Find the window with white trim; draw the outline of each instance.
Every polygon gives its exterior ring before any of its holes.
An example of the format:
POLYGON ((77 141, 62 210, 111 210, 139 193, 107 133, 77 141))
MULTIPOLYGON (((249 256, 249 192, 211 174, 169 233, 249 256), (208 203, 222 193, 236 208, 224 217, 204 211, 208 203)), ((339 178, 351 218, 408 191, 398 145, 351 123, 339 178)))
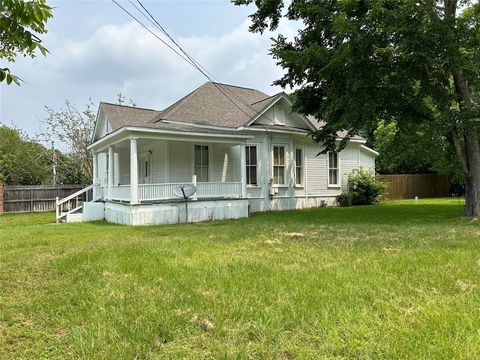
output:
POLYGON ((295 151, 295 185, 298 186, 302 186, 303 184, 303 150, 300 148, 296 148, 295 151))
POLYGON ((285 185, 285 146, 274 146, 273 149, 273 185, 285 185))
POLYGON ((257 180, 257 146, 250 145, 252 146, 247 146, 245 147, 246 151, 246 169, 247 181, 247 185, 251 185, 254 186, 258 185, 257 180))
POLYGON ((339 157, 337 152, 328 152, 328 185, 331 186, 339 186, 340 184, 339 167, 339 157))
POLYGON ((208 182, 208 175, 209 161, 208 146, 204 145, 194 145, 194 173, 197 177, 197 182, 208 182))

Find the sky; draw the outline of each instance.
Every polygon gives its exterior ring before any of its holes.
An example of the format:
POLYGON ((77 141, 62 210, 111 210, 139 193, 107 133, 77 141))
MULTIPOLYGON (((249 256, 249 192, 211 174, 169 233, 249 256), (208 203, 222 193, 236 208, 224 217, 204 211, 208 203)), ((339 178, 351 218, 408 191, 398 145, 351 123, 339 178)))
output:
MULTIPOLYGON (((134 101, 137 106, 161 110, 205 82, 205 78, 129 17, 110 0, 62 0, 48 2, 55 7, 52 18, 47 25, 48 33, 41 38, 50 52, 46 57, 40 55, 34 59, 19 57, 15 63, 3 64, 24 80, 21 86, 0 84, 0 122, 9 125, 14 125, 33 135, 42 132, 42 120, 46 117, 45 106, 60 110, 66 100, 70 100, 80 111, 90 99, 96 104, 100 101, 116 102, 118 92, 134 101)), ((189 1, 143 0, 144 4, 168 32, 220 82, 255 88, 270 94, 281 90, 270 85, 284 73, 269 53, 271 38, 277 33, 252 34, 247 30, 250 23, 248 15, 254 11, 253 7, 235 6, 227 0, 193 0, 189 1)), ((290 38, 295 35, 296 25, 285 21, 281 23, 278 31, 290 38)), ((122 1, 121 5, 130 6, 128 2, 122 1)))

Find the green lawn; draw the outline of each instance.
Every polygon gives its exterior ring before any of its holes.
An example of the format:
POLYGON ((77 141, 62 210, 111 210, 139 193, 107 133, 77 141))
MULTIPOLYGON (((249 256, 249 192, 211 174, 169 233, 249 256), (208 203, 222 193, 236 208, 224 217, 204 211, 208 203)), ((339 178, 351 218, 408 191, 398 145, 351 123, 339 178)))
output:
POLYGON ((415 202, 391 202, 373 207, 331 208, 257 214, 248 219, 185 225, 146 227, 129 227, 100 223, 54 225, 52 214, 0 215, 0 359, 76 358, 103 359, 214 358, 246 358, 285 359, 300 358, 357 359, 480 358, 480 221, 462 218, 462 202, 448 199, 415 202))

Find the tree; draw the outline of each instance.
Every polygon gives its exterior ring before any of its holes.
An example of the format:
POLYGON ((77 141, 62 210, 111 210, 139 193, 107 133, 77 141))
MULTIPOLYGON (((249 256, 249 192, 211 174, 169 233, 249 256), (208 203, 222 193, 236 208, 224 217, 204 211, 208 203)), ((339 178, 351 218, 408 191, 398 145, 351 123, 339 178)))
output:
MULTIPOLYGON (((120 105, 125 105, 126 103, 126 99, 125 94, 124 96, 121 92, 117 94, 117 104, 120 105)), ((136 107, 136 106, 135 102, 131 99, 129 99, 128 104, 128 106, 136 107)))
POLYGON ((74 156, 70 154, 64 154, 57 150, 56 151, 56 183, 59 184, 83 184, 81 185, 89 184, 89 179, 87 175, 82 167, 82 162, 74 156))
POLYGON ((51 178, 51 159, 50 152, 42 145, 30 139, 18 129, 5 126, 0 124, 0 181, 8 185, 33 185, 47 183, 51 178))
POLYGON ((65 107, 57 111, 46 106, 46 111, 48 115, 44 122, 46 126, 46 130, 41 136, 44 141, 48 141, 61 142, 65 145, 70 156, 77 161, 80 166, 84 177, 90 182, 92 181, 93 165, 92 154, 88 147, 91 142, 93 134, 96 117, 96 105, 91 102, 87 103, 83 111, 79 111, 68 99, 65 103, 65 107))
POLYGON ((429 129, 424 123, 416 124, 411 124, 409 129, 400 130, 395 122, 387 123, 381 121, 374 133, 374 139, 373 146, 380 154, 376 160, 376 170, 381 174, 439 173, 444 175, 448 175, 457 183, 462 181, 462 177, 461 170, 454 158, 454 152, 450 143, 443 137, 434 137, 429 129))
MULTIPOLYGON (((274 83, 283 86, 299 87, 294 105, 297 111, 325 120, 327 126, 311 134, 313 139, 324 145, 324 151, 345 146, 347 140, 356 134, 372 133, 381 118, 387 124, 394 122, 401 129, 414 129, 413 124, 421 125, 435 137, 443 137, 450 145, 462 170, 467 189, 465 216, 480 216, 480 157, 479 138, 480 58, 480 4, 465 0, 324 0, 315 1, 292 0, 285 14, 283 0, 257 1, 250 30, 256 32, 277 28, 281 17, 300 22, 304 25, 292 42, 280 34, 273 42, 271 53, 286 73, 274 83), (342 128, 348 131, 347 138, 336 144, 336 132, 342 128)), ((237 4, 252 4, 254 0, 232 0, 237 4)))
MULTIPOLYGON (((64 158, 65 171, 70 172, 63 177, 71 179, 72 183, 91 183, 93 175, 93 161, 92 152, 88 148, 93 138, 96 116, 97 105, 90 100, 85 106, 83 111, 79 111, 69 100, 66 99, 64 109, 56 110, 45 106, 48 115, 44 122, 47 130, 39 136, 44 141, 48 143, 52 141, 61 143, 65 145, 68 151, 67 158, 64 158), (80 165, 80 170, 75 169, 73 162, 80 165)), ((117 93, 117 103, 122 106, 125 102, 125 96, 121 93, 117 93)), ((131 98, 129 101, 130 106, 137 106, 131 98)))
MULTIPOLYGON (((14 62, 17 55, 36 57, 36 50, 40 51, 43 55, 47 55, 47 50, 41 43, 39 35, 47 33, 45 26, 48 19, 52 17, 52 8, 46 4, 46 0, 2 0, 0 3, 0 59, 5 59, 10 62, 14 62)), ((7 84, 14 82, 18 85, 20 84, 19 78, 11 73, 9 68, 0 68, 0 82, 6 81, 7 84)))

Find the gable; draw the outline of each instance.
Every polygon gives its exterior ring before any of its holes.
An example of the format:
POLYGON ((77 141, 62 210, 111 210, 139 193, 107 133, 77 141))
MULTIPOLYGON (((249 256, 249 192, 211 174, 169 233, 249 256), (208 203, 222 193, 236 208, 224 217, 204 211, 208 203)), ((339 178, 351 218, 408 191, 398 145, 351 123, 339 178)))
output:
POLYGON ((308 119, 292 110, 291 102, 286 99, 286 97, 282 96, 261 114, 252 124, 272 125, 282 127, 288 127, 301 129, 308 130, 312 130, 312 125, 308 119))
POLYGON ((93 141, 95 141, 99 139, 108 134, 111 130, 111 125, 106 117, 105 112, 103 111, 101 105, 98 111, 96 120, 95 125, 93 137, 93 141))

